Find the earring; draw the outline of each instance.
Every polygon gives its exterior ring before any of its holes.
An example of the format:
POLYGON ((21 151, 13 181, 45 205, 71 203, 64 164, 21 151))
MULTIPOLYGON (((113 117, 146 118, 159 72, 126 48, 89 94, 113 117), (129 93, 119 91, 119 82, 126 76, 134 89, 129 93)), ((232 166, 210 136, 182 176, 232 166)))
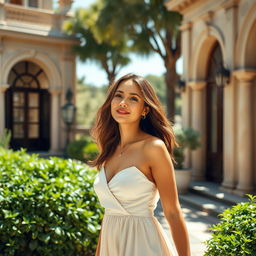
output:
POLYGON ((145 114, 143 115, 142 116, 143 121, 146 117, 146 114, 145 114))

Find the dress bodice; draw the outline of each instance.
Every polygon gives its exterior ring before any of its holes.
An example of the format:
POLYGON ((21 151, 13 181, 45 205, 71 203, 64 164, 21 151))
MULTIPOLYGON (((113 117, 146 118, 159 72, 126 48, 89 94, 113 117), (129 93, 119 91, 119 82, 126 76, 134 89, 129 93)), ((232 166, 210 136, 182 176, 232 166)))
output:
POLYGON ((132 166, 122 170, 115 174, 108 183, 107 180, 104 167, 101 168, 96 177, 94 181, 94 189, 99 199, 100 203, 105 209, 105 214, 120 215, 152 216, 154 215, 154 209, 156 208, 159 198, 159 194, 157 188, 154 183, 149 180, 137 167, 132 166))

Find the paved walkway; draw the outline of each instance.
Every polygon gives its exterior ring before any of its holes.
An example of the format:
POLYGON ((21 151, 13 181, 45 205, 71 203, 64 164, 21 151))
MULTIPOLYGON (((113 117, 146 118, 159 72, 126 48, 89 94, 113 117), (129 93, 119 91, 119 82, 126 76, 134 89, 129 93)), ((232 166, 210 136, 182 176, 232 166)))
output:
MULTIPOLYGON (((189 234, 190 239, 190 243, 192 256, 203 256, 203 254, 206 248, 206 246, 203 242, 211 237, 209 230, 208 232, 208 227, 212 224, 216 224, 219 220, 216 218, 209 216, 205 213, 197 210, 185 205, 186 204, 181 204, 183 213, 184 215, 189 234)), ((161 205, 160 201, 159 199, 158 205, 155 211, 155 214, 157 218, 162 225, 164 229, 167 233, 170 238, 170 241, 173 243, 170 232, 168 223, 167 222, 164 216, 161 205)))

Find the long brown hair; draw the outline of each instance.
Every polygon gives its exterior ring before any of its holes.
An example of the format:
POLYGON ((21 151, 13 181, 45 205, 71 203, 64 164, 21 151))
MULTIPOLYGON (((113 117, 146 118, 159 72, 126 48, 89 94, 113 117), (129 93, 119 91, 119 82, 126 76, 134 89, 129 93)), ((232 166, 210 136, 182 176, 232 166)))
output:
POLYGON ((176 163, 173 154, 174 147, 179 146, 175 138, 171 122, 167 118, 163 108, 151 84, 143 77, 133 74, 127 74, 115 82, 108 88, 106 100, 97 112, 95 124, 90 131, 90 134, 98 146, 100 151, 96 159, 86 162, 92 167, 96 166, 99 170, 104 162, 111 157, 120 141, 120 136, 118 124, 113 118, 111 114, 111 102, 119 85, 124 81, 132 79, 131 80, 139 86, 144 98, 144 103, 150 109, 145 119, 140 119, 140 129, 147 133, 157 137, 164 141, 172 160, 176 163))

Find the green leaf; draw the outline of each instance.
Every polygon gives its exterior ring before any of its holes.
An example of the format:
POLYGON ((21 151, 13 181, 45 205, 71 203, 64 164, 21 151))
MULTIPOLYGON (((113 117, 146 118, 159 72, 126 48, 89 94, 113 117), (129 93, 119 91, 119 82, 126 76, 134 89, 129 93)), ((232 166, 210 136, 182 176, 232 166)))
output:
POLYGON ((38 241, 36 240, 32 240, 29 244, 29 248, 33 251, 37 248, 38 244, 38 241))

